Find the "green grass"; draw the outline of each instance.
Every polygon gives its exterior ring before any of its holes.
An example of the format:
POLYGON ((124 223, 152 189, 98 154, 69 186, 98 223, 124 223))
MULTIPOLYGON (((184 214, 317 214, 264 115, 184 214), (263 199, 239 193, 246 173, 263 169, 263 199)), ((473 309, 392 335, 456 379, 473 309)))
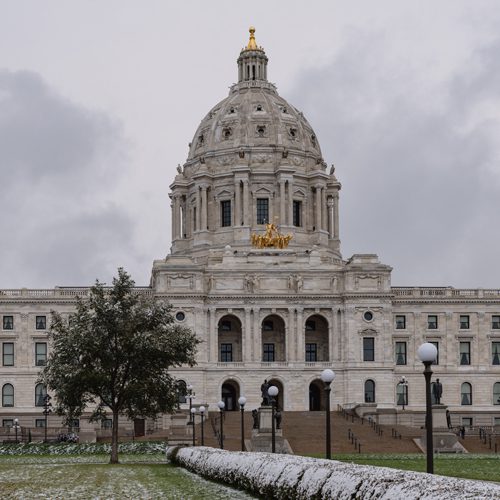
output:
MULTIPOLYGON (((464 454, 462 455, 443 455, 435 456, 434 461, 434 470, 435 474, 462 478, 500 482, 500 456, 464 454)), ((332 459, 358 464, 387 467, 392 468, 422 472, 426 472, 426 460, 425 456, 419 454, 411 455, 399 455, 395 454, 379 455, 357 454, 349 455, 334 455, 332 459)), ((318 458, 324 458, 324 456, 318 455, 314 455, 318 458)))
POLYGON ((120 458, 122 463, 115 465, 108 465, 109 455, 50 456, 46 455, 28 456, 0 456, 0 490, 2 500, 23 498, 78 499, 140 499, 144 498, 193 499, 208 498, 229 499, 252 498, 247 494, 203 479, 182 469, 165 463, 165 454, 131 455, 123 454, 120 458))

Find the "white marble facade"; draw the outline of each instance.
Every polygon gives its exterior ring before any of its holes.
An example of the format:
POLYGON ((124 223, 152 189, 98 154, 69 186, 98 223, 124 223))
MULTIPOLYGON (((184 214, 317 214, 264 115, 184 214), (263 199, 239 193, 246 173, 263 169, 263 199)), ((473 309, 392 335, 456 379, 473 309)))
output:
MULTIPOLYGON (((267 57, 252 35, 238 59, 238 82, 232 86, 228 96, 209 111, 195 133, 186 162, 179 168, 170 189, 172 213, 172 248, 166 258, 154 261, 150 286, 141 291, 172 302, 177 320, 192 328, 202 341, 196 367, 175 370, 176 377, 194 385, 198 403, 213 405, 223 397, 229 407, 235 409, 238 396, 246 395, 248 409, 259 406, 261 381, 272 380, 280 389, 279 401, 285 410, 321 409, 324 403, 319 376, 325 366, 336 372, 332 395, 332 405, 364 405, 372 411, 403 414, 398 384, 403 375, 409 383, 404 415, 420 414, 424 406, 424 381, 416 350, 424 340, 439 343, 439 363, 433 368, 443 385, 443 401, 453 413, 455 424, 500 425, 500 290, 391 287, 391 267, 380 263, 376 255, 358 255, 342 259, 339 235, 339 184, 333 168, 326 167, 315 133, 303 114, 279 96, 274 85, 267 81, 267 57), (264 233, 266 221, 277 224, 281 232, 294 236, 286 249, 252 247, 251 233, 264 233)), ((51 309, 70 314, 76 295, 86 294, 86 288, 57 288, 49 290, 0 290, 0 313, 3 356, 0 368, 0 387, 13 386, 14 406, 0 405, 1 419, 22 418, 25 425, 34 425, 41 412, 35 405, 35 383, 38 370, 36 351, 44 348, 51 309), (36 317, 46 317, 45 329, 40 322, 36 317)), ((419 424, 417 416, 408 423, 419 424)))

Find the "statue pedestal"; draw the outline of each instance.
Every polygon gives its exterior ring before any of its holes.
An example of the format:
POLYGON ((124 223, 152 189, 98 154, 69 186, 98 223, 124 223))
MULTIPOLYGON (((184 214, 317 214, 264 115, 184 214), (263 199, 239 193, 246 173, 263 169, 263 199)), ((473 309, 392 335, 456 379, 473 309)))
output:
MULTIPOLYGON (((259 417, 259 428, 252 430, 252 436, 249 445, 247 445, 248 451, 261 452, 272 452, 272 406, 263 406, 258 409, 259 417)), ((275 443, 276 453, 293 453, 287 440, 283 438, 283 434, 282 429, 275 428, 275 443)))
POLYGON ((446 418, 446 414, 447 406, 442 404, 436 404, 432 406, 433 429, 448 429, 447 419, 446 418))

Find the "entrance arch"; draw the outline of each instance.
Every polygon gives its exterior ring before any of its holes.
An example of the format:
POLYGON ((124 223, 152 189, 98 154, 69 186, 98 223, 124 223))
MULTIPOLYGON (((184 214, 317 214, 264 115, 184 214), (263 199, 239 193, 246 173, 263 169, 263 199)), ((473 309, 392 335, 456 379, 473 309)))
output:
POLYGON ((275 386, 278 388, 277 405, 277 409, 282 410, 284 409, 284 390, 283 385, 279 380, 275 379, 269 379, 268 382, 270 386, 275 386))
POLYGON ((237 402, 239 397, 240 392, 240 388, 238 382, 231 380, 227 380, 222 384, 221 395, 221 400, 224 402, 226 411, 238 411, 238 406, 237 402))
POLYGON ((329 337, 327 320, 322 315, 315 314, 307 319, 305 323, 305 362, 320 362, 329 361, 329 337))
POLYGON ((225 315, 220 320, 218 324, 218 362, 242 362, 242 329, 240 320, 235 315, 225 315))
POLYGON ((262 322, 261 328, 262 348, 262 361, 267 362, 282 362, 286 361, 285 323, 282 318, 277 315, 268 315, 262 322))
POLYGON ((322 381, 318 380, 313 380, 309 386, 309 411, 320 411, 325 410, 326 405, 325 404, 325 399, 323 385, 322 381))

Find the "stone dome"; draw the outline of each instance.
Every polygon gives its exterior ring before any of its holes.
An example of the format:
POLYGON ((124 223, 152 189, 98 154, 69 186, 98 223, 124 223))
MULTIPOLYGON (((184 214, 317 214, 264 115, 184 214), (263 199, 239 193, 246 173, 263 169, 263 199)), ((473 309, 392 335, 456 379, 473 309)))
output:
POLYGON ((267 57, 263 49, 256 45, 252 27, 249 45, 242 50, 238 59, 238 70, 239 81, 230 88, 229 96, 213 107, 202 120, 191 143, 187 160, 188 165, 201 158, 214 157, 237 151, 280 151, 298 153, 303 156, 321 159, 321 151, 314 131, 302 113, 278 95, 275 85, 267 81, 267 57))

